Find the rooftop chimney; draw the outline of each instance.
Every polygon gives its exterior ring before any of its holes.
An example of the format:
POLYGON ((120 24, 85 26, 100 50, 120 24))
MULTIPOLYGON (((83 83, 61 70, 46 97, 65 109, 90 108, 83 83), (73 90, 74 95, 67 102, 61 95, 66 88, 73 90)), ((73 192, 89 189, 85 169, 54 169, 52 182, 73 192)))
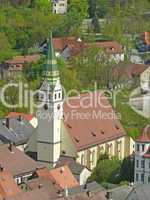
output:
POLYGON ((42 184, 39 184, 38 188, 40 189, 44 186, 42 184))
POLYGON ((8 148, 10 148, 8 149, 12 152, 10 153, 14 153, 13 148, 13 143, 10 143, 8 148))
POLYGON ((63 174, 64 170, 64 167, 61 167, 60 169, 60 173, 63 174))
POLYGON ((10 125, 9 124, 9 120, 10 120, 8 116, 6 119, 6 126, 9 130, 10 125))
POLYGON ((68 197, 69 193, 68 188, 66 188, 65 191, 65 197, 68 197))
POLYGON ((88 189, 86 193, 89 198, 91 195, 90 191, 88 189))
POLYGON ((0 172, 2 172, 4 168, 3 168, 1 164, 0 165, 0 172))
POLYGON ((21 121, 22 120, 22 116, 20 114, 18 117, 18 121, 21 121))
POLYGON ((107 192, 105 196, 107 200, 112 200, 111 195, 112 193, 111 192, 107 192))

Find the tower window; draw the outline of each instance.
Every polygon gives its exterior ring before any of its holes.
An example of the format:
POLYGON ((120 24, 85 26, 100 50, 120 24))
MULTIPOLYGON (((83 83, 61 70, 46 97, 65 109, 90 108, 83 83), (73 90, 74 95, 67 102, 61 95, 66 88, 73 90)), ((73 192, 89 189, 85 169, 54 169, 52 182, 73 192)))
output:
POLYGON ((59 92, 59 98, 61 98, 61 94, 59 92))
POLYGON ((57 94, 55 94, 55 99, 57 99, 57 94))
POLYGON ((141 174, 141 182, 145 183, 144 182, 144 174, 141 174))
POLYGON ((59 111, 60 108, 60 104, 58 104, 57 108, 59 111))
POLYGON ((143 159, 141 162, 141 168, 144 168, 145 166, 145 161, 143 159))
POLYGON ((136 180, 138 183, 139 176, 138 172, 136 175, 136 180))
POLYGON ((137 151, 141 150, 140 149, 140 147, 138 143, 137 145, 137 151))
POLYGON ((142 145, 142 151, 146 150, 145 149, 145 145, 143 143, 142 145))
POLYGON ((48 109, 48 105, 46 103, 44 106, 45 111, 46 110, 48 109))
POLYGON ((137 169, 139 166, 139 161, 137 159, 136 164, 137 169))

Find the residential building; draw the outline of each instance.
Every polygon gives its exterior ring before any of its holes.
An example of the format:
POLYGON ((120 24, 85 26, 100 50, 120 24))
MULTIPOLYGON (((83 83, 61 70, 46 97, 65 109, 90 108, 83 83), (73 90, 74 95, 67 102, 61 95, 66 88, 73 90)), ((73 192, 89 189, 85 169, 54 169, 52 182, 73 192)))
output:
POLYGON ((9 144, 11 143, 16 145, 16 147, 22 151, 23 151, 26 149, 28 141, 36 129, 31 125, 31 122, 35 125, 35 123, 33 123, 35 121, 33 117, 32 116, 32 120, 30 115, 23 114, 15 115, 11 114, 13 113, 8 113, 10 114, 4 119, 1 119, 0 122, 0 144, 9 144))
POLYGON ((36 117, 31 114, 27 114, 18 112, 11 112, 7 114, 6 118, 12 118, 10 119, 15 118, 19 119, 20 117, 20 120, 23 119, 27 120, 29 123, 30 124, 35 128, 37 127, 38 123, 38 121, 36 117))
POLYGON ((0 145, 0 162, 1 168, 2 168, 8 171, 12 174, 14 179, 15 179, 17 184, 20 184, 26 181, 33 176, 33 175, 36 171, 37 168, 40 168, 40 166, 33 160, 24 153, 15 147, 15 146, 11 144, 9 145, 0 145))
MULTIPOLYGON (((122 45, 115 41, 94 42, 88 42, 88 43, 83 41, 79 38, 73 37, 55 37, 57 38, 53 38, 53 43, 56 54, 56 56, 60 56, 66 60, 72 57, 77 55, 83 51, 85 49, 92 47, 96 47, 100 49, 105 51, 110 57, 110 59, 112 59, 117 63, 124 61, 124 48, 122 45)), ((40 47, 41 51, 47 51, 46 45, 48 45, 44 42, 40 47)))
POLYGON ((0 75, 1 79, 8 78, 12 78, 17 75, 20 75, 25 66, 25 65, 37 62, 41 57, 39 54, 34 54, 34 55, 18 56, 15 57, 6 61, 0 65, 0 75))
POLYGON ((118 42, 114 41, 97 42, 89 43, 84 43, 86 42, 75 40, 77 41, 71 42, 69 42, 64 48, 61 53, 61 56, 66 59, 70 59, 69 58, 78 54, 83 51, 83 50, 88 48, 93 47, 100 48, 98 49, 105 50, 103 51, 111 57, 109 58, 113 60, 117 63, 124 61, 124 48, 118 42))
POLYGON ((61 166, 67 165, 76 179, 79 183, 81 185, 87 184, 86 183, 88 178, 90 177, 91 173, 91 172, 87 167, 80 164, 76 162, 76 159, 71 157, 61 155, 59 160, 56 166, 56 168, 59 167, 63 167, 61 166))
POLYGON ((134 182, 136 184, 143 184, 150 183, 150 125, 147 125, 143 131, 143 132, 136 141, 135 144, 135 165, 134 182))
POLYGON ((53 13, 60 14, 65 14, 67 11, 67 0, 52 0, 52 7, 53 13))
POLYGON ((140 82, 141 90, 144 92, 149 92, 150 90, 150 67, 147 67, 141 74, 140 78, 140 82))

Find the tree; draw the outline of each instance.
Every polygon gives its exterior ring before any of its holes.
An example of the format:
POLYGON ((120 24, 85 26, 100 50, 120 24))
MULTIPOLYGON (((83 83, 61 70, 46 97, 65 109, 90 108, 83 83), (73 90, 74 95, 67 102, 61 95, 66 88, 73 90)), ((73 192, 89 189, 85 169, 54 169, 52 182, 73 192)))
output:
POLYGON ((91 47, 88 48, 83 50, 79 55, 71 59, 71 65, 75 67, 77 71, 77 78, 80 80, 82 88, 87 88, 85 89, 91 88, 91 90, 94 86, 96 82, 98 87, 98 88, 102 88, 107 87, 112 80, 112 69, 114 62, 108 54, 102 49, 97 48, 94 44, 91 43, 91 47))
POLYGON ((84 19, 87 18, 88 14, 88 0, 81 0, 83 1, 77 0, 71 0, 69 1, 68 2, 68 11, 65 18, 65 28, 67 33, 71 33, 75 34, 79 33, 80 27, 84 19))
POLYGON ((89 181, 95 181, 99 183, 105 182, 114 183, 119 183, 120 181, 120 173, 121 161, 120 161, 115 157, 113 157, 110 159, 106 157, 103 158, 105 159, 99 159, 97 163, 97 165, 92 174, 90 178, 89 177, 89 181))
POLYGON ((4 61, 4 60, 9 58, 13 55, 10 43, 9 43, 8 39, 5 34, 0 32, 0 62, 4 61))
POLYGON ((122 181, 124 181, 133 182, 134 180, 134 158, 132 157, 128 157, 124 159, 121 166, 120 175, 122 181))

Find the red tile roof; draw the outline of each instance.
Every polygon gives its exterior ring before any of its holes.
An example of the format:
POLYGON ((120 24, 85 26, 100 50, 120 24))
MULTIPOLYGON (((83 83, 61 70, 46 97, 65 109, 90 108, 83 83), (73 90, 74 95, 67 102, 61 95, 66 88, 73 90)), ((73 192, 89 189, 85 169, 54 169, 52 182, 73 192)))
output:
POLYGON ((12 112, 8 113, 9 114, 5 117, 8 118, 15 118, 20 116, 27 120, 27 121, 31 121, 33 119, 33 115, 29 114, 22 113, 16 112, 12 112))
POLYGON ((1 170, 3 171, 0 171, 0 196, 2 196, 4 198, 13 196, 18 194, 22 192, 21 191, 17 185, 10 172, 5 170, 1 170))
POLYGON ((80 97, 74 97, 69 98, 64 104, 64 122, 65 126, 75 145, 78 151, 82 150, 86 148, 112 140, 118 138, 122 137, 126 135, 126 133, 111 106, 107 99, 102 92, 97 92, 81 94, 80 97), (84 103, 84 107, 83 108, 82 103, 84 103))
POLYGON ((145 141, 145 143, 150 142, 150 125, 147 125, 144 129, 142 133, 136 141, 139 142, 140 142, 144 143, 145 141))
POLYGON ((123 78, 124 79, 131 80, 134 76, 138 76, 149 67, 149 66, 142 64, 136 64, 132 63, 126 64, 121 62, 119 63, 116 65, 115 65, 113 70, 114 74, 115 75, 123 78))
POLYGON ((67 165, 65 165, 62 167, 53 169, 50 171, 50 175, 52 179, 53 180, 55 181, 57 185, 61 187, 62 189, 71 188, 78 186, 79 186, 79 184, 71 172, 67 165))
POLYGON ((136 76, 139 75, 145 71, 149 66, 142 64, 132 64, 132 69, 131 67, 132 72, 133 73, 131 74, 135 76, 136 74, 136 76))
POLYGON ((14 64, 19 64, 32 63, 37 62, 40 58, 41 56, 39 54, 35 54, 33 55, 19 56, 17 56, 12 59, 6 61, 7 64, 16 65, 14 64))
POLYGON ((53 38, 53 41, 54 47, 56 51, 60 51, 60 52, 64 49, 66 45, 76 43, 76 41, 77 41, 75 37, 59 37, 57 38, 53 38))
POLYGON ((114 54, 123 53, 124 50, 123 49, 122 45, 121 45, 116 41, 107 41, 103 42, 98 42, 94 43, 95 46, 99 48, 103 48, 108 53, 114 54))
POLYGON ((110 41, 100 42, 88 43, 81 41, 76 41, 78 40, 74 37, 70 37, 66 38, 61 37, 59 38, 54 38, 53 41, 54 46, 55 50, 60 51, 60 52, 64 50, 65 47, 68 47, 70 51, 71 56, 73 56, 81 52, 83 49, 88 48, 94 46, 104 49, 108 53, 114 54, 119 53, 123 53, 123 49, 122 45, 121 45, 116 41, 110 41))
POLYGON ((9 171, 14 175, 12 176, 17 176, 22 174, 29 173, 36 171, 36 168, 40 166, 34 161, 34 160, 29 157, 23 152, 18 149, 14 146, 12 146, 12 150, 9 149, 9 145, 0 145, 0 162, 1 166, 5 169, 9 171))
POLYGON ((123 53, 123 48, 119 43, 115 41, 107 42, 99 42, 91 43, 87 43, 76 41, 77 42, 67 44, 67 48, 68 47, 70 51, 70 55, 73 56, 77 55, 79 53, 84 49, 92 47, 96 47, 102 49, 103 49, 107 52, 105 53, 114 54, 123 53))

